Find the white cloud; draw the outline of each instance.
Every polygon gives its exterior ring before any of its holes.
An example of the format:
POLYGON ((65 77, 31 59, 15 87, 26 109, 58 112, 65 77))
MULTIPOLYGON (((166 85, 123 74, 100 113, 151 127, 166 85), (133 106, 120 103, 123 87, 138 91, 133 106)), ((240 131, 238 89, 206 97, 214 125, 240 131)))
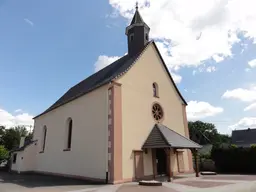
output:
POLYGON ((228 127, 233 130, 236 129, 243 129, 252 128, 256 127, 256 117, 245 117, 243 118, 238 122, 237 123, 230 126, 228 127))
POLYGON ((110 57, 105 55, 100 55, 97 60, 95 64, 94 63, 95 71, 96 72, 107 66, 120 58, 121 57, 115 56, 110 57))
POLYGON ((172 72, 171 71, 171 75, 175 83, 177 84, 181 82, 182 78, 181 76, 172 72))
POLYGON ((206 102, 200 101, 190 101, 188 102, 187 111, 187 116, 189 120, 195 120, 202 119, 208 117, 214 116, 223 112, 223 108, 219 107, 212 106, 212 105, 206 102))
POLYGON ((13 112, 18 113, 22 112, 22 109, 17 109, 13 112))
POLYGON ((30 20, 26 18, 24 18, 24 21, 29 24, 29 25, 34 26, 34 23, 30 20))
POLYGON ((218 63, 224 60, 224 56, 214 55, 212 57, 214 61, 216 61, 218 63))
POLYGON ((16 115, 14 115, 2 109, 0 109, 0 125, 2 126, 6 126, 7 128, 18 125, 23 125, 28 126, 33 125, 33 116, 27 113, 23 113, 16 115))
POLYGON ((249 68, 245 68, 245 72, 249 72, 251 69, 249 68))
POLYGON ((232 90, 227 90, 222 96, 222 98, 229 99, 236 99, 240 100, 244 102, 251 102, 256 101, 256 86, 253 86, 248 89, 241 88, 237 88, 232 90))
POLYGON ((210 66, 206 68, 206 72, 211 73, 211 72, 215 72, 217 70, 215 66, 210 66))
MULTIPOLYGON (((249 38, 256 42, 256 14, 255 10, 256 4, 256 0, 192 0, 144 0, 138 0, 140 8, 139 9, 145 21, 151 28, 151 37, 158 41, 158 46, 162 47, 160 50, 169 68, 177 70, 181 67, 188 66, 192 66, 197 67, 207 60, 212 59, 216 62, 222 62, 226 57, 233 57, 232 48, 235 43, 243 43, 241 38, 249 38)), ((127 24, 132 18, 135 4, 135 0, 109 0, 110 5, 114 8, 114 13, 118 12, 122 16, 127 19, 127 24)))
POLYGON ((206 67, 200 67, 196 70, 193 70, 192 73, 194 75, 198 74, 196 73, 208 72, 206 73, 211 73, 217 71, 217 68, 214 66, 210 66, 206 67))
POLYGON ((248 65, 252 68, 256 67, 256 59, 254 59, 250 61, 249 60, 248 65))
POLYGON ((256 108, 256 103, 253 103, 251 104, 244 109, 244 111, 255 110, 256 108))

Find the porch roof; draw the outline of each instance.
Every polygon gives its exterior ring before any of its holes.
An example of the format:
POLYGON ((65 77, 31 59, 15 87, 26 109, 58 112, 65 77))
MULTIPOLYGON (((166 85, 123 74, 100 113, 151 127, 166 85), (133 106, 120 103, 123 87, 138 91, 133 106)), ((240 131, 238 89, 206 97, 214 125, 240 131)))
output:
POLYGON ((203 147, 186 137, 161 124, 155 124, 153 128, 142 147, 142 149, 151 148, 170 148, 189 149, 198 149, 203 147))

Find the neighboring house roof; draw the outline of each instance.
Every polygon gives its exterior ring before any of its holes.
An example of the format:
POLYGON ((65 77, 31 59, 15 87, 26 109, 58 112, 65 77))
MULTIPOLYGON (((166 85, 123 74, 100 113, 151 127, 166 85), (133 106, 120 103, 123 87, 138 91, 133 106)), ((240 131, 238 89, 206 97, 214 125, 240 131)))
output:
POLYGON ((244 147, 248 147, 252 144, 256 144, 256 129, 252 129, 248 128, 249 129, 240 130, 236 130, 232 131, 231 143, 236 145, 239 146, 244 147))
POLYGON ((126 73, 132 66, 135 62, 149 45, 153 44, 158 53, 166 71, 176 91, 184 104, 187 105, 186 101, 185 100, 182 96, 177 87, 174 81, 171 76, 169 71, 156 45, 154 41, 150 41, 141 52, 136 55, 132 57, 128 55, 126 55, 104 68, 90 76, 76 85, 74 86, 70 89, 58 100, 55 103, 42 113, 33 118, 36 118, 60 106, 65 104, 86 94, 112 81, 126 73))
POLYGON ((172 148, 176 148, 183 149, 181 148, 188 149, 193 149, 191 148, 197 149, 203 147, 186 137, 161 124, 155 124, 153 128, 145 142, 142 147, 143 148, 166 148, 164 147, 172 148))
POLYGON ((11 152, 15 152, 22 151, 27 147, 36 142, 38 140, 31 141, 33 140, 27 140, 29 141, 25 141, 24 145, 21 147, 17 147, 10 151, 11 152))

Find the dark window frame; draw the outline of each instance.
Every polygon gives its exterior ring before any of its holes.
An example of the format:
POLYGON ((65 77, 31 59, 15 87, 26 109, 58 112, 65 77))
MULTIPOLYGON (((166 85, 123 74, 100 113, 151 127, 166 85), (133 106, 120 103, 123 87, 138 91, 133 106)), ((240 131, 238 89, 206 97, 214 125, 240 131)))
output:
POLYGON ((73 126, 73 122, 72 118, 68 118, 66 125, 66 129, 65 144, 65 149, 64 147, 63 151, 70 151, 72 146, 72 138, 73 126))
POLYGON ((154 82, 152 85, 153 91, 153 96, 159 98, 159 91, 158 84, 154 82))
POLYGON ((130 34, 130 41, 131 43, 134 39, 134 33, 130 34))
POLYGON ((72 135, 73 123, 72 119, 70 119, 68 125, 68 136, 67 145, 67 149, 71 149, 72 139, 72 135))
POLYGON ((148 33, 146 33, 145 38, 148 42, 149 39, 149 37, 148 33))
POLYGON ((15 153, 14 152, 13 157, 12 163, 15 164, 16 164, 17 158, 17 153, 15 153))
POLYGON ((47 132, 47 128, 48 127, 44 126, 43 131, 43 144, 41 153, 43 153, 45 150, 46 142, 47 132))

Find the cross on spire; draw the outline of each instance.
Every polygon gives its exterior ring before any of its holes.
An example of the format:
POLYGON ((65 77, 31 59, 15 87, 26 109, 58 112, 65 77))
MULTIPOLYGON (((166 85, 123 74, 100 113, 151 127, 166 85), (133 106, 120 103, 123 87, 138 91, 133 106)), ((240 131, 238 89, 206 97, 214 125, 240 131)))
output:
POLYGON ((138 1, 136 1, 136 7, 135 7, 137 11, 138 9, 138 1))

